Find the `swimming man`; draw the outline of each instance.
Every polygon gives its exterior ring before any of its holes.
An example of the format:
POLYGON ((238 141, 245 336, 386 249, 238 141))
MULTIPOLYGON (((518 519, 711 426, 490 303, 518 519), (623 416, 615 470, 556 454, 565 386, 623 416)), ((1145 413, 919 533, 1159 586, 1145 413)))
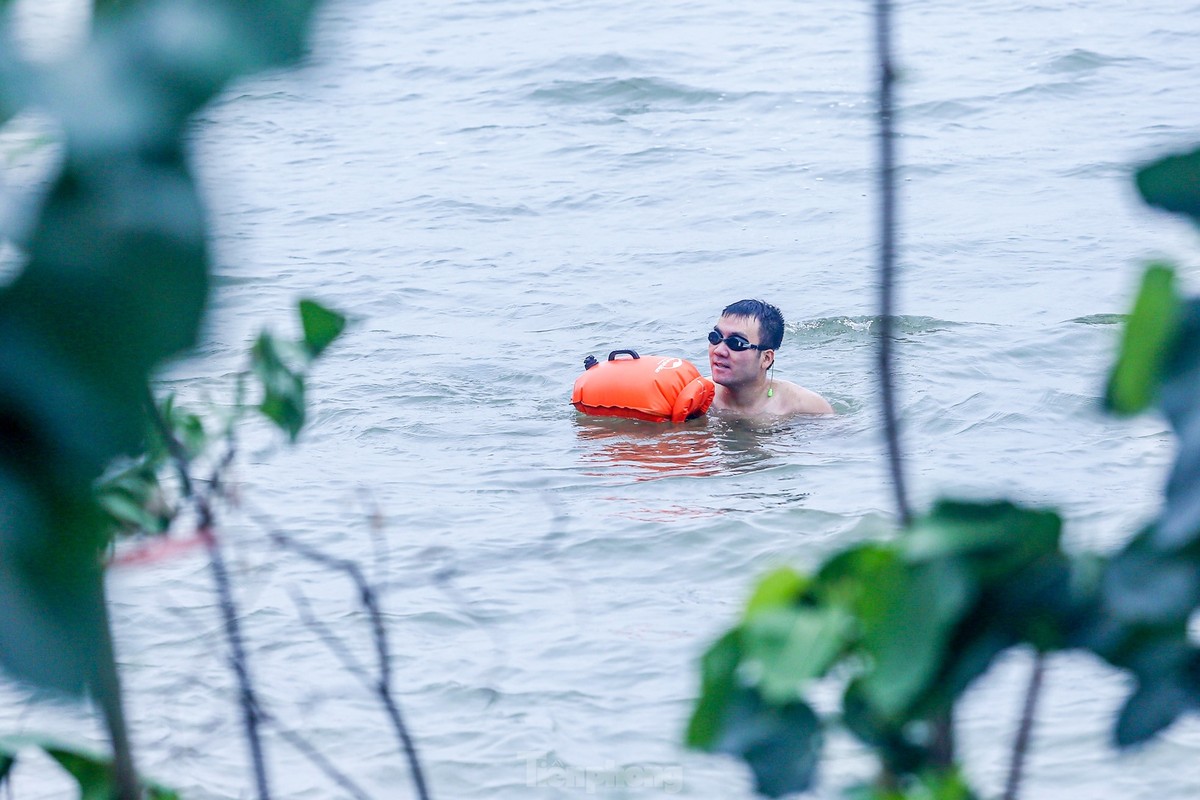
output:
POLYGON ((776 351, 783 341, 784 320, 778 308, 766 302, 748 299, 736 302, 726 307, 708 337, 711 374, 716 387, 712 408, 742 416, 788 416, 802 414, 832 414, 833 410, 829 403, 817 393, 786 380, 777 380, 770 371, 774 364, 776 351))

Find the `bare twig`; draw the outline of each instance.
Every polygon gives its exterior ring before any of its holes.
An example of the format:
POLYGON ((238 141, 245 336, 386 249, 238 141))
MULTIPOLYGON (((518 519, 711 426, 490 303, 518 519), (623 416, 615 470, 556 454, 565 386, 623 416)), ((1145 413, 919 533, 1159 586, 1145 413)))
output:
POLYGON ((291 597, 301 616, 301 620, 305 626, 316 633, 325 645, 342 663, 343 667, 361 681, 368 690, 374 690, 374 681, 367 671, 336 635, 321 621, 313 613, 311 607, 306 597, 297 592, 292 592, 291 597))
POLYGON ((226 637, 231 649, 231 662, 238 684, 239 704, 242 710, 244 728, 249 745, 259 800, 270 800, 270 791, 260 727, 261 719, 245 650, 244 643, 227 569, 222 551, 210 527, 200 527, 198 534, 204 542, 210 557, 210 563, 218 595, 226 637))
POLYGON ((274 717, 259 709, 260 718, 272 725, 281 738, 303 755, 335 784, 348 794, 360 800, 372 800, 371 796, 344 773, 338 769, 315 747, 298 733, 284 726, 274 717))
POLYGON ((1045 669, 1045 657, 1039 651, 1035 656, 1027 689, 1021 718, 1013 745, 1010 765, 1003 800, 1016 800, 1018 793, 1033 726, 1036 708, 1042 686, 1045 669))
POLYGON ((314 562, 343 573, 348 576, 357 589, 360 603, 367 612, 377 656, 378 678, 373 683, 373 689, 385 711, 401 744, 409 765, 411 777, 420 800, 429 800, 429 792, 415 743, 406 725, 392 689, 392 666, 386 628, 376 592, 364 576, 358 564, 350 560, 331 556, 300 542, 273 526, 266 524, 260 516, 259 523, 268 530, 271 540, 278 545, 314 562))
POLYGON ((880 283, 880 304, 877 361, 889 464, 896 504, 901 523, 905 528, 910 524, 912 516, 907 497, 900 445, 899 425, 896 407, 892 351, 897 235, 895 175, 896 171, 893 89, 895 78, 892 56, 890 0, 875 0, 875 12, 878 71, 879 168, 878 172, 880 203, 879 229, 880 243, 879 279, 880 283))

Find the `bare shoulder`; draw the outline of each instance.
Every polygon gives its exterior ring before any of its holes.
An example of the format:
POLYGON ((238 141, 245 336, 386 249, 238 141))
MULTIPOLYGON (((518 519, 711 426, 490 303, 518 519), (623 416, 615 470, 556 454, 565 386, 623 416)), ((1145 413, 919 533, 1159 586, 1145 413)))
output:
POLYGON ((833 409, 825 398, 813 391, 789 381, 775 380, 775 398, 778 402, 770 409, 772 413, 782 415, 830 415, 834 413, 833 409))

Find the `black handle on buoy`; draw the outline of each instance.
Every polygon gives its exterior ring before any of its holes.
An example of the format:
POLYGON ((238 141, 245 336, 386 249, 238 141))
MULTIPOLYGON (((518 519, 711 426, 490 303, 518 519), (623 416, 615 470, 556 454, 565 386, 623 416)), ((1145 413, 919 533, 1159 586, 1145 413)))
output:
POLYGON ((616 360, 616 356, 622 354, 628 354, 634 359, 640 358, 636 351, 628 349, 624 349, 622 350, 617 350, 610 352, 608 359, 610 361, 616 360))
POLYGON ((585 371, 597 365, 598 361, 593 355, 588 355, 584 360, 584 365, 585 371))

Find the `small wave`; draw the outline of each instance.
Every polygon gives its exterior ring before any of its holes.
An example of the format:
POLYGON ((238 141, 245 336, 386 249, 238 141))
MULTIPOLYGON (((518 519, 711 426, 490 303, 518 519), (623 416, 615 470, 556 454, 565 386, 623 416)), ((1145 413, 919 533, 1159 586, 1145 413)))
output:
POLYGON ((1039 83, 1016 90, 1004 93, 999 96, 1001 100, 1018 99, 1025 100, 1030 99, 1034 100, 1068 98, 1080 95, 1085 90, 1081 84, 1071 81, 1060 81, 1062 82, 1039 83))
POLYGON ((914 118, 945 119, 957 121, 963 118, 983 112, 982 107, 965 102, 952 100, 919 103, 908 107, 904 112, 914 118))
POLYGON ((1118 325, 1123 323, 1127 315, 1114 313, 1096 313, 1068 320, 1067 323, 1091 326, 1099 326, 1118 325))
POLYGON ((1138 58, 1110 56, 1083 49, 1075 49, 1069 52, 1050 59, 1038 67, 1042 73, 1053 74, 1090 72, 1112 65, 1135 62, 1143 59, 1138 58))
POLYGON ((534 100, 565 105, 613 104, 627 108, 649 110, 650 105, 698 105, 708 103, 718 103, 732 98, 728 93, 692 87, 661 79, 660 78, 606 78, 582 81, 555 81, 547 87, 537 89, 529 95, 534 100))
MULTIPOLYGON (((863 341, 874 336, 878 330, 879 316, 844 316, 823 318, 788 324, 787 332, 800 339, 802 344, 811 344, 839 339, 850 339, 856 341, 863 341)), ((896 335, 916 335, 938 333, 951 328, 959 327, 962 323, 951 322, 930 317, 909 315, 894 318, 893 326, 896 335)))
POLYGON ((608 53, 595 55, 563 57, 551 62, 535 64, 513 71, 512 78, 528 79, 545 74, 561 75, 565 74, 588 75, 610 75, 634 72, 644 68, 644 63, 615 53, 608 53))

